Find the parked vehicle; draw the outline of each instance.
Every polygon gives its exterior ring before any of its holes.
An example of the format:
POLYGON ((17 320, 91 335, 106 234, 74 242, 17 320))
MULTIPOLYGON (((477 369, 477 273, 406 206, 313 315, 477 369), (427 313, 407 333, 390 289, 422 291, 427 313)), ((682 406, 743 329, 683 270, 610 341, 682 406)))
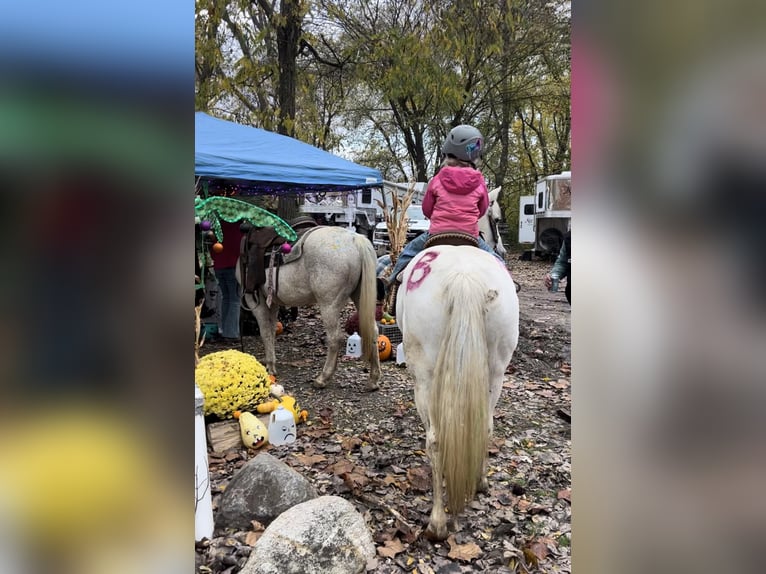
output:
MULTIPOLYGON (((423 213, 422 206, 413 204, 408 207, 407 212, 408 223, 407 230, 407 240, 408 242, 429 229, 430 223, 423 213)), ((378 255, 381 256, 389 252, 390 248, 390 243, 387 226, 385 222, 376 224, 373 239, 373 244, 378 255)))
POLYGON ((334 194, 326 196, 322 194, 311 194, 306 196, 300 208, 301 213, 311 216, 321 224, 326 225, 335 225, 355 228, 358 233, 365 235, 371 239, 378 219, 378 209, 374 201, 377 190, 370 188, 365 188, 342 194, 334 194))
POLYGON ((566 171, 559 174, 543 177, 535 184, 535 195, 520 197, 519 226, 519 244, 532 243, 531 251, 538 257, 557 257, 564 237, 571 227, 571 172, 566 171))

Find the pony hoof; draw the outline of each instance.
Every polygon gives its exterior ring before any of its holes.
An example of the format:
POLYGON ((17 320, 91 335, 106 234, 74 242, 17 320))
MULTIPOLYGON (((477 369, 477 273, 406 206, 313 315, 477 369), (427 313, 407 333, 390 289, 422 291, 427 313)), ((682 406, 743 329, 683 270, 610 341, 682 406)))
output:
POLYGON ((320 379, 317 379, 313 381, 313 387, 316 388, 320 389, 322 388, 326 388, 328 383, 327 382, 320 379))
POLYGON ((484 476, 483 478, 479 480, 476 490, 480 493, 487 493, 489 489, 488 479, 484 476))
POLYGON ((448 536, 446 525, 441 529, 434 530, 430 522, 423 534, 425 538, 431 541, 437 542, 445 540, 448 536))

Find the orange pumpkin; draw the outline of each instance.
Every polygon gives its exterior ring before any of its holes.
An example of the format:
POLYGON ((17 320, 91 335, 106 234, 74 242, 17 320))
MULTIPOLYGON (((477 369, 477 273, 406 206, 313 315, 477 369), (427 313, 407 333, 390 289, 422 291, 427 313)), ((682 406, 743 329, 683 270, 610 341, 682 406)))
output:
POLYGON ((283 333, 284 327, 282 323, 283 322, 278 321, 276 324, 276 335, 279 335, 283 333))
POLYGON ((379 335, 378 339, 378 343, 379 359, 383 361, 389 359, 392 353, 392 346, 390 340, 387 336, 383 335, 379 335))

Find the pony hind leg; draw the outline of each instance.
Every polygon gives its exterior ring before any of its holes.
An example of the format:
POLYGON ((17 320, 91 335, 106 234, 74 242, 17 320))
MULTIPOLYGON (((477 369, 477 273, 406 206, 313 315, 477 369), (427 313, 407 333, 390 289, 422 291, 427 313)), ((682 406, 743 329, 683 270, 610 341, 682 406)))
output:
POLYGON ((413 373, 415 377, 415 387, 414 392, 415 404, 426 434, 426 451, 432 470, 432 483, 433 503, 428 525, 423 535, 430 540, 439 541, 447 538, 448 533, 443 484, 442 461, 431 420, 431 416, 433 371, 427 364, 423 356, 423 348, 417 340, 408 338, 408 367, 413 373))
POLYGON ((315 380, 313 384, 315 388, 325 388, 334 375, 341 344, 344 340, 341 328, 340 313, 341 313, 342 303, 334 302, 331 304, 324 304, 320 305, 320 313, 326 333, 327 345, 327 352, 326 359, 320 374, 315 380))
MULTIPOLYGON (((376 351, 370 354, 369 367, 370 373, 367 385, 364 390, 371 392, 379 389, 379 382, 381 374, 380 369, 380 364, 379 353, 376 351)), ((358 287, 352 295, 352 300, 356 309, 359 320, 360 328, 361 330, 363 320, 360 303, 360 293, 358 287)), ((374 317, 372 319, 374 322, 374 317)), ((377 325, 375 327, 377 330, 377 325)))
MULTIPOLYGON (((490 385, 488 411, 488 445, 492 444, 494 429, 494 412, 502 390, 505 368, 498 367, 490 371, 490 385)), ((487 476, 487 456, 485 456, 481 474, 478 478, 477 485, 477 492, 488 492, 489 487, 487 476)))
POLYGON ((276 327, 278 307, 275 303, 270 309, 263 302, 253 308, 252 312, 257 321, 264 348, 265 359, 264 364, 269 374, 277 375, 275 348, 276 327))
POLYGON ((444 540, 448 537, 447 518, 444 505, 443 486, 442 460, 438 445, 432 428, 427 429, 426 444, 426 448, 432 469, 432 481, 433 503, 428 525, 424 533, 425 537, 431 540, 438 541, 444 540))
POLYGON ((256 320, 263 344, 263 351, 265 358, 263 365, 270 375, 277 375, 277 360, 276 353, 274 349, 275 343, 277 324, 277 315, 279 308, 275 303, 270 310, 263 301, 256 303, 252 296, 246 294, 243 298, 243 307, 251 312, 256 320))

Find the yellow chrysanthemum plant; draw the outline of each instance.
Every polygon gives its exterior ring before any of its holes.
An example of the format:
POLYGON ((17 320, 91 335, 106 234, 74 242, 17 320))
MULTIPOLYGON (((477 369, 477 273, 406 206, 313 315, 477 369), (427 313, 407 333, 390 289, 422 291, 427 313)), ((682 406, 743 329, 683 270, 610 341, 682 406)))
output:
POLYGON ((195 371, 195 381, 204 396, 204 415, 215 415, 222 419, 232 418, 235 411, 254 411, 258 405, 268 399, 270 390, 271 380, 265 367, 251 355, 235 350, 227 350, 209 354, 200 359, 195 371))

